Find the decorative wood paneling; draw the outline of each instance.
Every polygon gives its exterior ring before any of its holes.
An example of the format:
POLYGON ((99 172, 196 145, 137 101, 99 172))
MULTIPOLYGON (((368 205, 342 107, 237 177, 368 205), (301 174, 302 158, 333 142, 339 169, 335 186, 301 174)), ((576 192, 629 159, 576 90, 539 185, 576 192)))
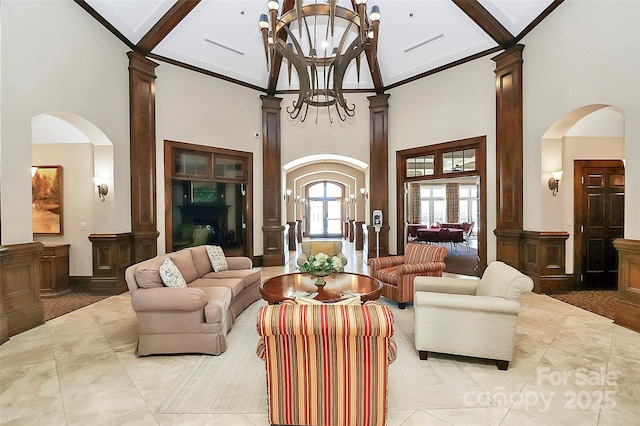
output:
POLYGON ((263 261, 263 266, 276 266, 285 265, 285 228, 282 224, 282 183, 281 150, 280 104, 283 99, 270 96, 261 96, 262 104, 263 163, 263 261))
POLYGON ((569 236, 568 232, 560 231, 532 231, 496 229, 494 233, 497 238, 497 258, 531 277, 534 282, 534 291, 538 293, 561 293, 572 289, 570 284, 572 280, 571 276, 566 274, 565 266, 566 262, 566 256, 565 243, 569 236))
POLYGON ((40 255, 40 265, 41 277, 40 292, 41 298, 55 297, 70 292, 69 261, 69 244, 45 244, 43 250, 40 255))
POLYGON ((613 244, 619 255, 618 294, 618 299, 615 306, 615 313, 614 315, 615 323, 634 330, 640 332, 640 240, 620 239, 614 240, 613 244))
POLYGON ((497 248, 497 259, 515 268, 519 269, 522 262, 521 243, 522 230, 497 229, 493 231, 496 236, 497 248))
POLYGON ((9 337, 25 331, 44 323, 44 316, 43 307, 40 297, 40 254, 43 248, 43 244, 39 242, 26 243, 4 246, 0 253, 0 343, 7 341, 9 337))
POLYGON ((497 228, 521 230, 523 226, 523 119, 522 92, 522 53, 524 46, 520 44, 508 49, 503 53, 493 58, 496 63, 496 152, 497 228))
POLYGON ((124 277, 124 272, 127 267, 135 263, 134 256, 134 235, 130 233, 123 233, 121 234, 90 234, 89 239, 92 243, 93 277, 91 278, 90 289, 91 293, 98 294, 119 294, 127 291, 127 287, 124 277))
POLYGON ((568 232, 553 232, 525 231, 522 233, 523 243, 523 263, 519 269, 532 278, 534 282, 534 291, 538 293, 547 293, 549 294, 565 292, 572 289, 570 283, 570 278, 566 273, 565 265, 566 259, 566 254, 565 243, 569 236, 568 232))
POLYGON ((158 64, 135 52, 128 52, 129 62, 130 133, 130 164, 131 186, 131 227, 134 238, 134 261, 138 262, 153 257, 157 254, 157 238, 159 234, 157 230, 156 203, 156 134, 155 111, 155 69, 158 64))
MULTIPOLYGON (((390 95, 386 94, 368 97, 370 104, 370 144, 369 201, 368 212, 378 209, 383 211, 383 216, 389 217, 388 172, 388 110, 389 106, 388 101, 390 95)), ((388 242, 389 235, 389 228, 383 227, 380 232, 380 239, 388 242)), ((368 239, 369 246, 366 251, 376 253, 375 240, 368 239)), ((385 256, 389 254, 388 249, 388 243, 384 248, 380 247, 380 256, 385 256)), ((365 218, 366 222, 370 222, 370 219, 365 218)))

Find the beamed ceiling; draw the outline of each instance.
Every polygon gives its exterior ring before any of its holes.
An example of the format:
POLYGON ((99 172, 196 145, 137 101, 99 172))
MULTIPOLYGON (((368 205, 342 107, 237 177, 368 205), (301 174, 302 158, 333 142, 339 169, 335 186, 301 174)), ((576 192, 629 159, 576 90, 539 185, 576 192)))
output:
MULTIPOLYGON (((286 71, 271 74, 267 70, 262 38, 258 25, 260 15, 267 12, 267 1, 176 0, 74 0, 133 50, 155 60, 170 63, 252 88, 271 95, 297 90, 297 82, 294 77, 290 85, 286 71)), ((355 64, 351 64, 344 81, 345 90, 382 93, 386 90, 429 75, 482 56, 496 54, 518 42, 560 4, 563 0, 429 0, 425 1, 369 0, 366 6, 379 5, 381 12, 378 50, 378 60, 371 65, 365 59, 358 79, 355 64)), ((281 0, 281 10, 291 10, 295 0, 281 0)), ((338 5, 352 9, 351 0, 339 0, 338 5)), ((276 69, 286 70, 286 65, 276 69)))

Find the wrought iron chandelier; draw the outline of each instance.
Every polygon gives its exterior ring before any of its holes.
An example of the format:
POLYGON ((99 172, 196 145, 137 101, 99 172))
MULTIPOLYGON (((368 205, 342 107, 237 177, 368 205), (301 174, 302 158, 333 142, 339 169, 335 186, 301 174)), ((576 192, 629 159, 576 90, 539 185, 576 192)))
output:
POLYGON ((306 4, 301 0, 295 0, 293 8, 280 15, 280 6, 278 0, 268 0, 269 15, 262 13, 259 24, 262 34, 268 69, 274 78, 279 65, 275 59, 278 53, 288 61, 288 80, 291 85, 291 69, 295 68, 299 82, 298 99, 285 109, 292 119, 300 118, 303 123, 306 119, 309 106, 316 107, 316 123, 318 109, 326 106, 332 123, 331 106, 335 106, 339 118, 343 121, 355 115, 355 104, 349 105, 343 95, 343 81, 349 64, 355 59, 357 76, 359 82, 361 53, 366 50, 367 58, 372 66, 377 60, 377 48, 380 13, 378 6, 372 6, 368 17, 366 11, 366 0, 351 0, 353 10, 337 5, 337 0, 331 0, 306 4), (334 45, 334 33, 339 42, 334 45), (297 28, 298 39, 294 34, 297 28))

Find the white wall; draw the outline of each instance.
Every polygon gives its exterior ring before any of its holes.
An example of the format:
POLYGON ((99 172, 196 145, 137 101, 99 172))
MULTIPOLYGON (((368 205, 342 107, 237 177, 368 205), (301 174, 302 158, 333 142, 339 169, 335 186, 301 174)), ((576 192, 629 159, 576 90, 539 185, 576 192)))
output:
POLYGON ((70 244, 69 260, 70 276, 92 276, 92 246, 88 236, 95 231, 96 224, 93 219, 94 215, 94 207, 99 208, 103 206, 96 205, 97 199, 97 191, 93 184, 93 165, 94 153, 92 144, 34 144, 32 151, 33 165, 61 165, 63 174, 63 235, 40 235, 34 236, 34 241, 40 241, 44 243, 65 243, 70 244), (82 230, 80 226, 81 222, 86 223, 86 229, 82 230))
POLYGON ((330 112, 334 123, 330 122, 326 108, 317 110, 318 116, 316 125, 316 110, 309 107, 309 112, 305 122, 291 119, 286 111, 297 97, 293 95, 282 96, 281 106, 282 144, 282 164, 311 154, 338 154, 357 159, 369 164, 369 129, 370 123, 369 116, 369 101, 366 97, 374 94, 346 93, 345 97, 349 105, 355 104, 355 116, 343 122, 336 115, 334 107, 330 112))
POLYGON ((127 48, 72 0, 51 1, 10 0, 2 2, 1 26, 2 40, 1 100, 2 106, 1 162, 2 178, 2 244, 10 244, 33 241, 31 221, 24 218, 31 218, 30 168, 32 159, 31 118, 43 112, 69 112, 85 118, 102 130, 114 144, 114 159, 116 167, 114 177, 114 228, 109 232, 125 232, 130 230, 129 133, 127 48))
POLYGON ((524 52, 524 153, 526 160, 524 166, 524 221, 525 229, 542 231, 548 205, 539 186, 549 178, 542 175, 541 153, 542 149, 541 139, 551 125, 566 114, 582 106, 596 104, 612 105, 621 109, 624 116, 624 155, 627 160, 625 198, 625 237, 639 239, 640 235, 640 223, 633 217, 640 207, 640 146, 640 47, 640 1, 566 1, 521 41, 526 45, 524 52))
POLYGON ((487 228, 488 261, 495 259, 495 237, 492 233, 496 226, 495 198, 495 63, 488 56, 391 90, 389 113, 389 195, 390 205, 389 212, 384 212, 386 221, 391 225, 390 240, 390 252, 396 252, 397 239, 396 226, 397 221, 396 196, 396 151, 405 149, 431 145, 454 140, 486 135, 487 139, 487 228))
POLYGON ((165 253, 164 170, 164 141, 168 140, 238 150, 253 153, 253 198, 254 255, 263 255, 262 226, 263 222, 262 181, 263 181, 261 123, 261 106, 260 93, 250 89, 164 63, 160 63, 156 70, 156 129, 158 230, 160 234, 158 241, 158 253, 165 253), (256 132, 260 133, 260 137, 255 137, 256 132))

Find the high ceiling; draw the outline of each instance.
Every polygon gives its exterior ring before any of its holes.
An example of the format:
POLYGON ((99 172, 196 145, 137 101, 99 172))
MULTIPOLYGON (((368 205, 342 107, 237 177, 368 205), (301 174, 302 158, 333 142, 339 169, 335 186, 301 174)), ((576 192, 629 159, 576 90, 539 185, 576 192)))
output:
MULTIPOLYGON (((260 15, 267 12, 267 0, 242 1, 200 0, 74 0, 131 48, 156 60, 172 63, 244 85, 271 94, 282 93, 297 88, 295 78, 289 86, 286 68, 271 80, 267 69, 262 38, 258 25, 260 15)), ((377 93, 474 58, 497 52, 516 43, 560 4, 562 0, 430 0, 425 1, 369 0, 366 6, 379 5, 381 13, 377 65, 381 77, 374 79, 365 64, 358 77, 355 65, 351 64, 344 81, 345 89, 373 91, 377 93)), ((280 0, 280 10, 293 7, 294 0, 280 0)), ((338 5, 352 10, 352 0, 340 0, 338 5)))

